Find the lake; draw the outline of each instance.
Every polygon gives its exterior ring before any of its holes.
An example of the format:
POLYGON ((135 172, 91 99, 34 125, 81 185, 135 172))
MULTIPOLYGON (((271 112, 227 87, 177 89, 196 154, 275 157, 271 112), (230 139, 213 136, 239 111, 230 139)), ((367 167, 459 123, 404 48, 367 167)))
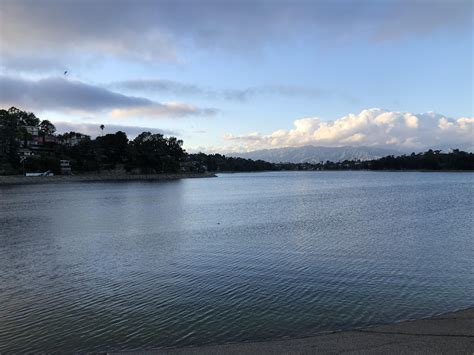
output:
POLYGON ((52 352, 131 350, 304 336, 318 333, 429 316, 474 305, 474 196, 473 173, 372 172, 281 172, 234 174, 220 174, 217 178, 191 179, 163 182, 81 183, 0 187, 0 352, 22 352, 36 350, 52 352))

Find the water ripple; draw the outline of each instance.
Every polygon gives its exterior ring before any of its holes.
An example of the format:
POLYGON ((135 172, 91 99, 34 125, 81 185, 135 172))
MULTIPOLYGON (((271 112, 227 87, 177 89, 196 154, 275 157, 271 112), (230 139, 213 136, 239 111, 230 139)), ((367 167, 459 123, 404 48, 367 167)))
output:
POLYGON ((74 352, 145 349, 166 346, 193 345, 304 335, 426 316, 473 305, 474 285, 472 240, 472 174, 380 174, 340 173, 230 175, 216 179, 174 182, 166 184, 87 184, 48 186, 20 186, 3 194, 0 206, 0 271, 0 352, 74 352), (41 196, 41 202, 31 199, 32 195, 41 196))

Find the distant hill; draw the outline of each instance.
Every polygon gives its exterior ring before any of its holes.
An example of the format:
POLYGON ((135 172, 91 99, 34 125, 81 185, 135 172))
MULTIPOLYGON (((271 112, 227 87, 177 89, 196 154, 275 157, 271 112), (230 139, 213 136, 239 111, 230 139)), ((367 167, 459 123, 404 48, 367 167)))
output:
POLYGON ((322 161, 328 161, 337 162, 347 160, 368 160, 377 159, 385 156, 392 155, 398 156, 403 154, 403 152, 395 150, 383 148, 365 147, 364 146, 358 147, 347 146, 343 147, 320 147, 308 145, 309 146, 267 149, 238 153, 230 153, 225 156, 241 157, 247 159, 262 160, 274 163, 284 162, 297 163, 318 163, 322 161))

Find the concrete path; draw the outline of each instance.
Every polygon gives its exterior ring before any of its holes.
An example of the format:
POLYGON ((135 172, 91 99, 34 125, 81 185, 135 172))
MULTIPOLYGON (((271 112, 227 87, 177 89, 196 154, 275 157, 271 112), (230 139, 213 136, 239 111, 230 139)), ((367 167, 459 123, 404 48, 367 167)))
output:
POLYGON ((133 352, 134 355, 144 355, 167 354, 171 355, 194 354, 341 354, 470 354, 474 354, 474 308, 421 320, 409 321, 391 325, 378 326, 357 330, 333 333, 305 338, 230 344, 210 346, 152 350, 154 351, 133 352))

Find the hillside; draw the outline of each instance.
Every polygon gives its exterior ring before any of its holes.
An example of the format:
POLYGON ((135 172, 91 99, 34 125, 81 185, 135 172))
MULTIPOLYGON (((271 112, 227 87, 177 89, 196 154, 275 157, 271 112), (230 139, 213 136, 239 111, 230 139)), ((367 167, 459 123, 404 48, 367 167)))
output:
POLYGON ((364 147, 354 147, 350 146, 340 147, 327 147, 303 146, 301 147, 293 147, 259 150, 248 152, 226 154, 227 156, 240 157, 255 160, 262 160, 274 163, 282 162, 299 163, 316 163, 328 161, 337 162, 347 160, 368 160, 377 159, 385 156, 392 155, 398 156, 404 152, 384 148, 364 147))

